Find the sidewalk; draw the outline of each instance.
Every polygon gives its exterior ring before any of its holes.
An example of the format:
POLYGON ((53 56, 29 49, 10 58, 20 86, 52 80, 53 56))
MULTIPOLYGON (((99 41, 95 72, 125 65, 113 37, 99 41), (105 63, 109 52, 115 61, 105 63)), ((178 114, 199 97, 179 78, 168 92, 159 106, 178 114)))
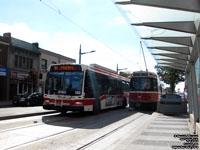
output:
POLYGON ((33 116, 47 114, 53 113, 57 112, 53 110, 44 110, 42 106, 38 106, 24 107, 17 107, 13 105, 12 106, 12 101, 0 101, 0 120, 13 119, 17 118, 33 116))
POLYGON ((140 132, 137 134, 136 138, 132 140, 130 146, 129 144, 128 149, 143 150, 155 150, 159 149, 160 150, 181 149, 188 149, 187 146, 194 146, 194 144, 199 145, 198 141, 194 141, 195 138, 198 138, 198 136, 193 134, 193 132, 189 122, 188 117, 187 115, 164 115, 160 113, 154 113, 154 118, 142 128, 140 132))

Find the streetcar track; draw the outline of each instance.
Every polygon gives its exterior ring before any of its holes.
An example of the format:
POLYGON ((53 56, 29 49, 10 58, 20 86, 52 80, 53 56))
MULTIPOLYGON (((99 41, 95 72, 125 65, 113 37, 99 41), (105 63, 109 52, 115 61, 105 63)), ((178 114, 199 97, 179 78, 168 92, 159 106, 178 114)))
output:
POLYGON ((28 144, 39 141, 45 139, 55 136, 68 132, 76 129, 77 128, 73 128, 71 129, 70 129, 63 131, 53 134, 43 137, 29 141, 22 144, 19 144, 5 149, 3 150, 7 150, 15 148, 26 145, 27 144, 28 144))
POLYGON ((75 150, 83 150, 87 148, 100 141, 104 139, 112 134, 113 134, 122 128, 137 120, 146 114, 141 114, 141 115, 137 117, 122 125, 107 133, 97 138, 86 144, 82 146, 75 150))
MULTIPOLYGON (((38 126, 46 124, 47 123, 42 122, 41 123, 37 123, 25 126, 21 127, 18 127, 10 129, 1 130, 0 133, 3 133, 13 131, 27 128, 31 127, 38 126)), ((49 121, 48 123, 54 123, 52 122, 63 121, 67 119, 65 118, 66 119, 61 119, 53 121, 49 121)))
MULTIPOLYGON (((43 140, 46 140, 48 138, 52 138, 52 137, 67 133, 68 132, 75 130, 79 128, 84 128, 96 125, 96 124, 98 125, 102 123, 102 120, 100 119, 96 120, 94 120, 96 121, 92 123, 94 124, 88 124, 90 125, 86 124, 89 122, 84 122, 84 124, 80 125, 80 127, 73 128, 69 129, 59 132, 39 138, 32 140, 30 140, 30 141, 15 145, 4 149, 4 150, 8 150, 21 147, 22 146, 43 140)), ((76 150, 83 149, 84 149, 108 136, 114 133, 120 129, 126 126, 136 120, 143 116, 145 114, 141 114, 141 115, 124 124, 117 128, 111 131, 96 139, 88 143, 83 146, 82 146, 76 150)), ((12 130, 12 128, 10 131, 26 128, 42 125, 46 123, 41 123, 38 125, 38 124, 26 127, 18 128, 12 130)), ((51 123, 57 122, 68 121, 65 119, 59 119, 61 120, 51 121, 53 122, 49 122, 46 124, 51 123)), ((117 117, 112 117, 112 120, 114 120, 118 118, 120 116, 115 116, 117 117)), ((110 123, 110 120, 106 120, 106 121, 103 122, 105 123, 110 123)), ((136 112, 135 114, 137 114, 136 112)), ((111 113, 110 115, 112 115, 111 113)))

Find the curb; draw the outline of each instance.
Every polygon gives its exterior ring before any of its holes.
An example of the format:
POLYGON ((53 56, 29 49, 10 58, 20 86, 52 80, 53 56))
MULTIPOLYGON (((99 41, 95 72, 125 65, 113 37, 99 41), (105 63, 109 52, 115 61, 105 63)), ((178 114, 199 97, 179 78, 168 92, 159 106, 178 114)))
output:
POLYGON ((25 117, 29 117, 33 116, 42 115, 54 113, 57 113, 57 111, 49 111, 47 112, 42 112, 34 113, 26 114, 22 114, 10 116, 4 116, 0 117, 0 121, 4 120, 13 119, 21 118, 25 117))

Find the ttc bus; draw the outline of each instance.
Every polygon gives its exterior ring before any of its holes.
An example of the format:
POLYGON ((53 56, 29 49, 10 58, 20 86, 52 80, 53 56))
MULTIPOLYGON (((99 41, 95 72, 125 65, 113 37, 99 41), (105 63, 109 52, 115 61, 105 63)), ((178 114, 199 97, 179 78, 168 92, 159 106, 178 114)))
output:
POLYGON ((121 76, 117 75, 115 71, 101 66, 96 64, 91 64, 90 66, 74 64, 55 64, 51 65, 48 71, 46 79, 44 99, 43 108, 49 110, 56 110, 62 113, 66 113, 68 111, 90 111, 94 113, 100 112, 100 110, 105 109, 122 106, 122 107, 126 107, 127 103, 128 94, 129 88, 129 79, 121 76))
POLYGON ((133 72, 131 76, 130 86, 129 99, 129 106, 133 108, 139 108, 143 106, 144 105, 149 105, 154 109, 156 109, 157 104, 157 100, 158 102, 160 98, 160 91, 158 83, 157 75, 155 73, 146 71, 135 71, 137 72, 133 72))

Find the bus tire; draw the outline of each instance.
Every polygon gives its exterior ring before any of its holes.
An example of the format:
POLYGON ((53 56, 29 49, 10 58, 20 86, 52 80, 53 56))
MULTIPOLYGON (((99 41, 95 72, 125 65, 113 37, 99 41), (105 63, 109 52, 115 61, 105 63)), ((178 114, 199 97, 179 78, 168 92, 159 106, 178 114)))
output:
POLYGON ((127 99, 125 98, 124 97, 123 102, 122 108, 125 108, 127 105, 127 99))
POLYGON ((101 107, 100 100, 99 99, 95 99, 93 106, 93 114, 97 114, 101 111, 101 107))
POLYGON ((62 110, 61 112, 60 110, 61 116, 65 116, 67 113, 67 111, 62 110))

